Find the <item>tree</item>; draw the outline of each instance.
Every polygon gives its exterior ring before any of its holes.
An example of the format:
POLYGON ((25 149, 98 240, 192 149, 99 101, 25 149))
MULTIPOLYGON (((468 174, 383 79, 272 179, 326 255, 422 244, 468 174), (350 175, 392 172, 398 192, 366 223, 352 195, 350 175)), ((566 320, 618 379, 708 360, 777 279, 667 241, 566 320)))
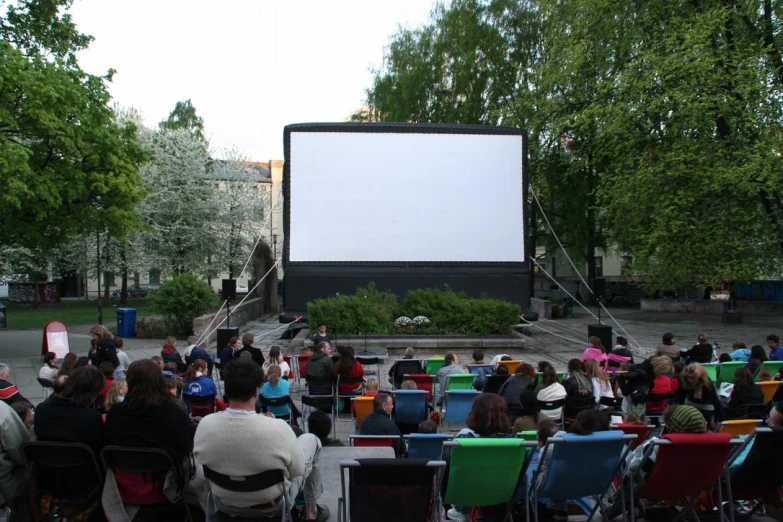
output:
POLYGON ((197 116, 195 107, 192 104, 190 99, 183 101, 178 101, 166 120, 161 121, 159 125, 161 131, 170 130, 186 130, 190 132, 193 137, 201 141, 205 141, 203 133, 204 129, 202 117, 197 116))
POLYGON ((138 165, 144 155, 135 140, 134 125, 120 125, 108 105, 110 99, 105 83, 111 79, 112 70, 102 77, 87 74, 80 69, 74 53, 89 45, 90 37, 78 32, 67 13, 59 14, 70 6, 70 0, 23 0, 9 5, 0 20, 0 143, 0 243, 50 250, 76 234, 91 231, 98 225, 121 237, 138 223, 135 206, 140 199, 138 165))

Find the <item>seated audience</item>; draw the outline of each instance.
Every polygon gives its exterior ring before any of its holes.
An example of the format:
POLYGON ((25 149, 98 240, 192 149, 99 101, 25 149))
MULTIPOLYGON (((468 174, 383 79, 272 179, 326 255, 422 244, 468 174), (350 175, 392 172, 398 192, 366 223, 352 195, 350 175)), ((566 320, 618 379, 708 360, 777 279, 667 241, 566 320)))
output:
POLYGON ((562 383, 568 397, 579 398, 585 398, 593 395, 593 386, 590 379, 585 372, 585 363, 578 359, 572 359, 568 361, 567 374, 562 383))
POLYGON ((357 393, 361 390, 363 383, 364 370, 362 364, 356 360, 354 351, 351 346, 338 346, 337 349, 340 357, 334 367, 335 375, 339 376, 340 380, 338 390, 340 394, 352 394, 357 393))
POLYGON ((737 370, 735 374, 734 386, 727 405, 730 408, 741 408, 753 405, 764 404, 764 398, 763 393, 759 385, 754 382, 751 371, 744 367, 737 370))
POLYGON ((758 372, 758 381, 761 382, 769 381, 773 380, 773 376, 771 371, 767 369, 763 369, 758 372))
POLYGON ((673 364, 670 358, 666 356, 658 356, 651 359, 651 364, 653 369, 654 377, 650 391, 650 395, 668 396, 654 402, 648 399, 646 402, 646 412, 653 414, 659 414, 663 412, 669 404, 669 401, 673 398, 672 391, 672 380, 670 376, 673 372, 673 364))
POLYGON ((329 436, 332 430, 332 422, 328 414, 320 410, 313 410, 308 417, 308 432, 318 437, 323 447, 340 447, 345 446, 343 442, 336 438, 330 438, 329 436))
POLYGON ((459 359, 457 355, 449 351, 444 358, 444 365, 436 372, 439 384, 438 393, 434 403, 438 405, 442 404, 447 384, 448 376, 455 374, 464 374, 468 373, 459 363, 459 359))
MULTIPOLYGON (((538 402, 552 402, 564 400, 566 396, 565 388, 558 382, 556 372, 552 366, 545 366, 542 375, 542 384, 538 387, 537 398, 538 402)), ((561 405, 552 409, 541 409, 541 414, 552 419, 560 419, 562 415, 563 409, 561 405)))
MULTIPOLYGON (((281 398, 289 396, 289 384, 287 380, 281 378, 281 371, 280 367, 276 365, 268 366, 267 381, 261 387, 259 391, 259 395, 265 398, 274 399, 281 398)), ((291 408, 287 405, 281 406, 271 406, 267 407, 268 412, 272 413, 277 418, 288 418, 291 414, 291 408)))
POLYGON ((125 396, 127 393, 127 381, 123 378, 114 378, 104 400, 104 408, 107 412, 116 404, 124 401, 125 396))
MULTIPOLYGON (((630 363, 634 365, 633 355, 628 346, 628 342, 626 338, 621 336, 617 336, 614 348, 610 353, 620 357, 626 358, 630 363)), ((608 367, 614 371, 619 368, 620 364, 617 360, 608 360, 608 367)))
POLYGON ((690 350, 681 350, 681 358, 688 364, 695 362, 700 363, 710 363, 714 358, 714 347, 709 341, 709 336, 705 333, 699 333, 697 337, 697 344, 693 345, 690 350))
POLYGON ((401 383, 400 388, 400 389, 405 390, 414 390, 418 389, 418 388, 415 381, 411 380, 406 380, 401 383))
MULTIPOLYGON (((295 499, 301 489, 305 494, 305 519, 324 522, 329 519, 329 509, 316 503, 322 491, 320 465, 321 441, 314 433, 306 433, 297 438, 285 421, 256 414, 255 408, 259 389, 263 382, 263 370, 251 361, 233 360, 224 368, 225 390, 229 403, 225 411, 206 417, 199 423, 195 438, 194 453, 198 462, 219 473, 235 476, 249 476, 269 470, 282 469, 286 479, 286 498, 295 499), (252 448, 252 451, 237 451, 237 448, 252 448)), ((249 492, 233 492, 212 485, 216 506, 230 516, 244 514, 260 518, 278 514, 280 509, 280 488, 276 486, 259 491, 249 492)))
POLYGON ((612 385, 609 378, 602 370, 596 360, 590 360, 585 363, 586 376, 590 379, 592 393, 599 409, 614 408, 615 404, 615 399, 612 385))
POLYGON ((498 393, 505 401, 507 406, 507 410, 512 421, 516 419, 522 409, 521 402, 521 394, 524 390, 533 389, 535 386, 535 375, 532 366, 522 363, 517 368, 515 374, 508 378, 499 389, 498 393))
MULTIPOLYGON (((400 382, 402 382, 404 375, 397 375, 398 360, 394 362, 388 372, 389 379, 389 383, 390 383, 398 387, 400 382)), ((401 360, 409 360, 415 358, 415 350, 411 347, 407 347, 401 360)), ((406 373, 411 373, 409 372, 403 372, 406 373)))
POLYGON ((103 443, 104 428, 101 413, 91 407, 105 383, 105 378, 99 370, 91 365, 74 369, 66 381, 61 394, 53 394, 35 408, 35 433, 39 441, 76 442, 86 444, 98 452, 103 443))
POLYGON ((129 356, 123 351, 124 343, 122 338, 118 336, 114 336, 113 340, 115 347, 118 359, 120 363, 120 367, 124 370, 130 365, 131 361, 129 356))
POLYGON ((331 346, 329 342, 323 341, 317 345, 317 349, 308 360, 306 371, 306 379, 308 387, 308 393, 312 395, 328 395, 332 393, 332 380, 335 374, 334 364, 330 356, 331 352, 331 346), (320 382, 312 382, 314 379, 320 382))
POLYGON ((16 402, 20 402, 31 403, 19 391, 16 385, 10 381, 10 368, 5 363, 0 363, 0 401, 2 401, 9 405, 11 405, 16 402))
MULTIPOLYGON (((477 365, 483 365, 487 364, 484 360, 484 351, 480 349, 475 349, 472 354, 472 362, 466 365, 469 371, 470 366, 477 365)), ((483 389, 484 384, 486 380, 488 373, 485 368, 478 368, 477 371, 476 378, 474 382, 474 387, 479 390, 483 389)))
POLYGON ((520 395, 520 402, 521 408, 517 417, 513 424, 513 432, 518 433, 522 431, 529 431, 536 430, 541 419, 539 414, 540 410, 536 393, 531 390, 523 390, 520 395))
POLYGON ((58 376, 69 376, 75 367, 78 357, 76 353, 70 352, 65 355, 65 356, 58 372, 58 376))
POLYGON ((732 362, 732 360, 731 356, 727 353, 721 353, 718 358, 718 363, 732 362))
POLYGON ((175 373, 181 374, 185 372, 186 368, 185 364, 180 354, 176 348, 177 343, 175 337, 169 335, 166 339, 160 354, 164 362, 164 365, 168 363, 173 363, 176 368, 175 373))
POLYGON ((217 390, 214 381, 207 375, 208 369, 207 361, 202 359, 198 359, 189 365, 184 377, 184 386, 182 392, 184 396, 201 398, 217 396, 217 390))
POLYGON ((783 361, 783 349, 779 345, 779 337, 775 334, 769 334, 766 339, 770 351, 769 354, 769 360, 778 361, 783 361))
POLYGON ((291 368, 282 355, 280 347, 276 345, 270 347, 269 357, 262 365, 265 375, 268 374, 268 368, 272 365, 276 365, 280 368, 281 376, 282 378, 287 380, 291 372, 291 368))
POLYGON ((208 368, 207 375, 212 377, 212 374, 214 363, 212 359, 209 355, 206 350, 197 344, 198 338, 195 336, 189 336, 187 340, 188 346, 184 349, 183 354, 186 365, 190 365, 194 362, 199 359, 206 361, 208 368))
MULTIPOLYGON (((169 394, 174 402, 175 406, 181 411, 187 415, 191 415, 190 411, 182 398, 182 392, 184 385, 179 378, 170 373, 163 372, 164 380, 169 394)), ((215 402, 216 406, 222 402, 221 399, 216 399, 215 402)), ((218 409, 222 409, 219 406, 218 409)))
POLYGON ((674 361, 679 359, 680 350, 674 341, 674 337, 672 333, 666 332, 662 337, 662 343, 658 345, 655 356, 665 355, 669 357, 674 361))
POLYGON ((680 374, 678 391, 675 395, 675 401, 679 404, 692 406, 700 410, 708 422, 721 422, 724 417, 722 404, 719 399, 716 388, 702 365, 698 363, 691 363, 686 366, 680 374))
POLYGON ((246 352, 249 352, 251 355, 251 359, 258 365, 263 367, 265 360, 262 350, 258 348, 253 346, 254 339, 254 335, 248 332, 243 335, 242 340, 242 346, 239 351, 239 354, 246 352))
POLYGON ((419 423, 418 428, 418 433, 425 434, 434 434, 438 433, 438 427, 437 423, 436 423, 431 420, 427 419, 419 423))
POLYGON ((26 520, 22 514, 28 501, 27 490, 30 475, 20 448, 23 443, 30 441, 30 434, 29 429, 14 409, 0 400, 0 461, 0 489, 5 501, 11 508, 14 516, 13 520, 26 520))
POLYGON ((47 352, 44 358, 44 365, 40 369, 38 375, 39 378, 48 380, 53 382, 56 378, 59 373, 59 369, 56 365, 57 359, 56 353, 52 352, 47 352))
POLYGON ((99 393, 98 397, 102 399, 106 396, 113 380, 114 369, 108 361, 103 361, 98 367, 99 371, 104 375, 106 382, 103 388, 99 393))
POLYGON ((219 354, 220 364, 223 366, 227 365, 232 359, 239 357, 239 353, 241 349, 241 344, 240 340, 238 336, 232 336, 229 340, 227 345, 220 350, 219 354))
POLYGON ((748 362, 749 366, 755 359, 756 363, 756 369, 762 363, 770 359, 768 359, 765 349, 760 345, 752 346, 748 362))
POLYGON ((149 358, 158 365, 161 371, 163 371, 164 370, 165 362, 161 356, 156 355, 149 358))
POLYGON ((599 338, 595 336, 590 336, 588 340, 588 346, 582 354, 581 359, 584 363, 589 360, 597 360, 603 368, 607 368, 610 364, 616 367, 621 366, 623 362, 630 362, 632 358, 614 353, 607 353, 599 338))
POLYGON ((95 344, 95 350, 91 351, 92 361, 92 365, 98 366, 102 362, 107 361, 111 363, 113 368, 117 368, 120 364, 114 343, 114 335, 101 325, 97 325, 91 328, 90 333, 95 344))
POLYGON ((395 455, 400 456, 404 451, 403 444, 400 430, 395 423, 391 420, 391 416, 394 406, 392 396, 386 393, 379 393, 373 400, 374 411, 365 417, 362 423, 360 430, 360 435, 387 435, 400 436, 399 441, 394 445, 395 455))
POLYGON ((739 361, 746 362, 750 359, 751 355, 751 350, 747 348, 744 342, 740 341, 735 341, 732 346, 732 352, 729 356, 731 361, 739 361))
POLYGON ((674 393, 679 389, 679 376, 685 366, 684 362, 679 361, 675 361, 673 364, 673 374, 671 378, 671 388, 674 393))

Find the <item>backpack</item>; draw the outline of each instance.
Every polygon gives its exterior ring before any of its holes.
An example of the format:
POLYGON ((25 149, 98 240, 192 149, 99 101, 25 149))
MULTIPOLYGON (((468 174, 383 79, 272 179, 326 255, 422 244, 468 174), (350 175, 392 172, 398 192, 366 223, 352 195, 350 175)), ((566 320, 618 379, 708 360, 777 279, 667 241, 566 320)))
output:
POLYGON ((618 380, 621 392, 624 396, 628 397, 635 406, 644 403, 650 390, 650 386, 653 380, 653 371, 650 362, 646 360, 637 365, 632 365, 626 373, 618 375, 618 380))

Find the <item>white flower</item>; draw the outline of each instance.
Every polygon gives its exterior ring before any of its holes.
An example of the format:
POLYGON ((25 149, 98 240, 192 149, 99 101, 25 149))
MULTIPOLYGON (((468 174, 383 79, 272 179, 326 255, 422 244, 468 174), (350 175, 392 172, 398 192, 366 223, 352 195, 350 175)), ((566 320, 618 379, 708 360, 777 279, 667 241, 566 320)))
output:
POLYGON ((412 323, 416 326, 422 327, 430 324, 430 321, 426 316, 420 315, 418 316, 417 316, 412 319, 412 323))
POLYGON ((395 326, 400 327, 410 326, 412 324, 412 320, 409 317, 405 316, 401 316, 395 320, 395 326))

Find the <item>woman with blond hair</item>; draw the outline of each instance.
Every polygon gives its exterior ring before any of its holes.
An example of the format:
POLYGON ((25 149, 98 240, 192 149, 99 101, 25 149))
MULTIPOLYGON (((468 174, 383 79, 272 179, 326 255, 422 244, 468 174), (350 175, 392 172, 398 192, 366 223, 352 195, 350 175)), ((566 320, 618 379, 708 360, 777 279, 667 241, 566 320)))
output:
POLYGON ((611 382, 606 374, 600 368, 598 361, 594 360, 589 360, 584 363, 586 377, 590 379, 592 385, 593 395, 597 404, 599 409, 614 408, 616 403, 611 382))
POLYGON ((287 380, 291 370, 290 367, 283 357, 279 346, 273 345, 270 349, 269 354, 269 358, 263 363, 262 368, 265 374, 268 374, 269 367, 273 365, 279 366, 282 378, 287 380))
MULTIPOLYGON (((267 381, 263 384, 259 390, 259 395, 268 399, 273 399, 282 398, 289 395, 289 384, 287 380, 281 378, 281 367, 273 364, 267 368, 267 381)), ((287 405, 281 406, 267 406, 268 412, 273 414, 277 418, 288 419, 291 414, 291 408, 287 405)))
POLYGON ((91 328, 90 333, 95 344, 94 360, 93 363, 95 366, 99 366, 101 362, 108 361, 113 365, 113 368, 117 368, 120 364, 113 339, 113 334, 107 330, 103 325, 97 325, 91 328))
POLYGON ((114 378, 112 381, 104 401, 104 409, 108 412, 112 406, 123 401, 128 389, 126 379, 122 378, 114 378))
POLYGON ((724 416, 723 409, 715 386, 702 365, 698 363, 691 363, 684 368, 679 377, 679 388, 675 396, 675 400, 679 404, 689 405, 698 409, 709 423, 714 419, 718 422, 722 421, 724 416))

